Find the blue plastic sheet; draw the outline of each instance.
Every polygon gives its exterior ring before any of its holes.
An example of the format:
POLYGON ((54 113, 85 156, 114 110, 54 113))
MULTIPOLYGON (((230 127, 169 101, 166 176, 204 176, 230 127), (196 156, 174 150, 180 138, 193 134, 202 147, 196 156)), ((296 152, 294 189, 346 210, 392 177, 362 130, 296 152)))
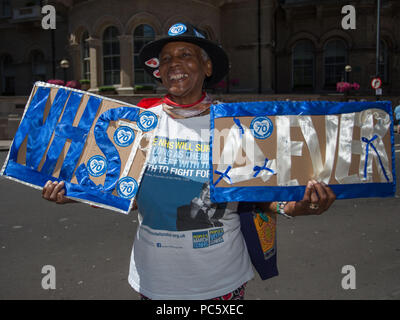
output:
MULTIPOLYGON (((145 122, 146 139, 151 139, 158 122, 158 117, 150 111, 145 111, 132 105, 128 107, 125 103, 99 96, 68 88, 41 83, 36 83, 31 97, 27 104, 25 113, 14 139, 6 162, 3 167, 1 174, 5 176, 34 187, 43 188, 48 180, 65 182, 65 195, 70 198, 127 213, 129 212, 134 196, 128 198, 119 195, 116 185, 121 181, 128 178, 138 184, 144 171, 140 170, 140 176, 130 177, 121 176, 121 165, 127 170, 136 164, 134 158, 129 159, 129 165, 121 162, 120 152, 131 153, 139 144, 133 144, 135 133, 130 144, 131 148, 125 146, 122 150, 115 146, 113 139, 109 139, 107 131, 111 121, 128 120, 138 131, 143 124, 138 125, 143 115, 149 123, 145 122), (105 169, 92 180, 85 163, 84 155, 93 155, 92 142, 96 142, 99 152, 91 158, 99 157, 107 162, 105 169), (57 166, 59 173, 54 173, 57 166), (88 138, 94 136, 94 141, 88 138), (93 181, 105 181, 100 183, 93 181), (81 115, 78 120, 77 114, 81 115)), ((145 165, 144 160, 139 156, 141 166, 145 165)))
MULTIPOLYGON (((107 172, 105 182, 102 188, 103 192, 111 192, 116 186, 120 174, 121 162, 118 151, 110 139, 108 138, 107 131, 110 121, 115 121, 121 119, 133 121, 138 121, 139 109, 135 109, 128 107, 121 107, 105 111, 99 118, 95 126, 94 131, 96 142, 106 157, 107 161, 107 172)), ((87 170, 83 168, 78 168, 80 171, 79 179, 81 185, 83 180, 84 181, 90 180, 87 170)), ((79 167, 85 167, 84 163, 79 167)))

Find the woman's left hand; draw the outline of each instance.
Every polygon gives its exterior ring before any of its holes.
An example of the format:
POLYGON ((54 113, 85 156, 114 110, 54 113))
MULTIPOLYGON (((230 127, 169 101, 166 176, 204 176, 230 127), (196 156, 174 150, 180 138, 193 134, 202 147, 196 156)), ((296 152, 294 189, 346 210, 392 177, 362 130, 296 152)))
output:
POLYGON ((322 182, 318 182, 314 180, 308 181, 308 183, 302 200, 289 202, 285 207, 285 213, 290 216, 315 215, 319 215, 326 211, 332 204, 336 199, 336 195, 329 186, 322 182))

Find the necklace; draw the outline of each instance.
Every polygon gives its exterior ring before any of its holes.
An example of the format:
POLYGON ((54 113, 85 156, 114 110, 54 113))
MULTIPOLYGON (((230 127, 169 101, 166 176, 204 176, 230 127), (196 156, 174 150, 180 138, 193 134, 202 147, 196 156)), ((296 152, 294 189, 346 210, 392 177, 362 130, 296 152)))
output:
POLYGON ((193 105, 189 106, 185 106, 183 107, 176 104, 171 105, 164 102, 163 107, 164 111, 174 118, 188 118, 198 116, 203 114, 207 114, 209 112, 209 108, 212 102, 211 98, 207 95, 204 94, 201 100, 193 105))
POLYGON ((209 111, 210 104, 208 103, 202 103, 195 106, 189 108, 185 108, 170 106, 166 104, 163 104, 163 107, 164 111, 174 118, 188 118, 198 116, 209 111))

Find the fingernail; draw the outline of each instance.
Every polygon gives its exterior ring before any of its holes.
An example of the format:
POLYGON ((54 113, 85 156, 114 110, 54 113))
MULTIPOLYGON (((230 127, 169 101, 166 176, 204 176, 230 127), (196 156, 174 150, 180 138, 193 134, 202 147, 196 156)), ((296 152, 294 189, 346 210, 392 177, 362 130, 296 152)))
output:
POLYGON ((312 180, 313 185, 314 184, 315 184, 319 183, 315 180, 312 180))
POLYGON ((309 181, 307 185, 307 187, 311 188, 313 185, 312 181, 309 181))

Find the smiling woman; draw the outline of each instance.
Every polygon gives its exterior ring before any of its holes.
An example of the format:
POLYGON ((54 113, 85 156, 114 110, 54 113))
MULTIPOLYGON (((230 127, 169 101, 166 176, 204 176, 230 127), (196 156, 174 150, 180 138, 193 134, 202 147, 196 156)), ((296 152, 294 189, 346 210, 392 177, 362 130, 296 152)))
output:
POLYGON ((191 43, 183 42, 171 42, 164 46, 160 55, 160 74, 163 84, 167 89, 173 101, 184 105, 194 103, 200 99, 202 94, 204 80, 212 74, 212 64, 210 59, 206 61, 202 58, 201 50, 198 46, 191 43))
MULTIPOLYGON (((210 201, 210 183, 208 175, 210 168, 209 154, 210 132, 210 106, 213 101, 204 90, 205 87, 214 85, 223 79, 229 70, 229 60, 224 50, 216 43, 207 39, 205 33, 189 24, 177 23, 169 29, 168 36, 146 44, 139 53, 139 59, 148 74, 167 88, 168 94, 163 98, 143 99, 137 106, 148 108, 160 115, 160 121, 143 177, 136 196, 139 224, 132 250, 128 282, 145 299, 243 299, 246 283, 254 277, 251 261, 242 230, 241 217, 246 212, 257 217, 261 207, 265 215, 269 230, 275 230, 276 213, 292 215, 319 214, 327 210, 335 198, 330 188, 316 182, 309 182, 302 201, 295 202, 247 203, 232 202, 214 203, 210 201)), ((267 272, 269 277, 277 275, 276 258, 275 231, 270 231, 265 237, 270 249, 268 256, 270 263, 267 272)), ((44 189, 43 198, 61 203, 66 200, 62 186, 47 184, 44 189)), ((261 259, 265 261, 264 252, 261 259)))

